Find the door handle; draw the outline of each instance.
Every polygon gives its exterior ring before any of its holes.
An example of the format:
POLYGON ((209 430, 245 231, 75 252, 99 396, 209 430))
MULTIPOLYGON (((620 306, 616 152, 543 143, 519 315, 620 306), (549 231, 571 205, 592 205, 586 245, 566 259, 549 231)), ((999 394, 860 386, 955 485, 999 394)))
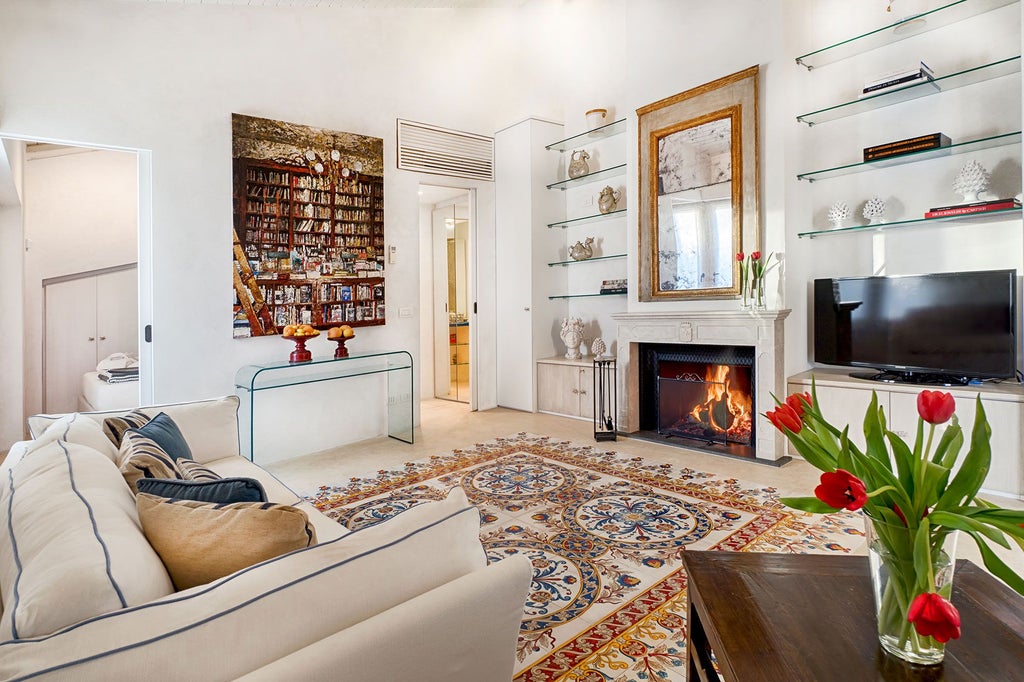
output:
POLYGON ((530 310, 530 308, 528 307, 524 307, 523 310, 529 312, 530 310))
POLYGON ((106 340, 106 337, 104 336, 100 336, 99 338, 101 341, 106 340))
POLYGON ((89 338, 88 336, 88 341, 95 341, 95 337, 91 336, 89 338))

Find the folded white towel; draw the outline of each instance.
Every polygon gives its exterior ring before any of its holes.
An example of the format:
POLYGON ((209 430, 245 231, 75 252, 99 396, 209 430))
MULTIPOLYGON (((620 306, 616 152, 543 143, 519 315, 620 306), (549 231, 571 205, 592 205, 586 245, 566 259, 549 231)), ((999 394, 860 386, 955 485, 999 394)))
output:
POLYGON ((107 370, 114 369, 123 369, 127 368, 138 367, 139 362, 136 354, 119 352, 110 355, 98 363, 96 369, 97 373, 102 373, 107 370))

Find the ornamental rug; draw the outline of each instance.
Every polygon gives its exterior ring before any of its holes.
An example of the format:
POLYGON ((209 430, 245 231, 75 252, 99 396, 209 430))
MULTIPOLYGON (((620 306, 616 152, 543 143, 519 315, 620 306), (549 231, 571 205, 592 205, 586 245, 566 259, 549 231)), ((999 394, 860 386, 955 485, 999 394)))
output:
POLYGON ((625 456, 602 448, 521 433, 410 463, 399 470, 385 470, 335 486, 322 486, 307 498, 319 509, 351 529, 377 523, 417 504, 442 499, 453 486, 461 486, 482 514, 481 539, 490 561, 526 553, 535 569, 517 647, 516 682, 671 680, 685 679, 686 578, 681 568, 681 556, 686 549, 808 553, 849 552, 863 542, 863 522, 853 513, 814 516, 786 508, 778 502, 776 490, 687 468, 675 462, 625 456))

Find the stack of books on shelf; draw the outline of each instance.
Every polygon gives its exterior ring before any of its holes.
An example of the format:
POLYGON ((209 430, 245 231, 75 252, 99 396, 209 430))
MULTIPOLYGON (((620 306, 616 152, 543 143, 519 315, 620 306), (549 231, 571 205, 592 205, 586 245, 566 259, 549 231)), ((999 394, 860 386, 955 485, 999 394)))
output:
POLYGON ((925 213, 925 218, 933 218, 979 214, 994 211, 1021 208, 1021 202, 1014 198, 1008 198, 945 206, 932 208, 925 213))
POLYGON ((627 279, 615 279, 613 280, 603 280, 600 291, 601 294, 618 294, 627 292, 627 279))
POLYGON ((916 85, 927 82, 934 83, 934 72, 923 61, 912 67, 878 75, 864 84, 860 97, 868 97, 916 85))
POLYGON ((879 160, 927 150, 948 147, 951 143, 950 138, 939 132, 928 134, 868 147, 863 149, 863 160, 866 162, 879 160))

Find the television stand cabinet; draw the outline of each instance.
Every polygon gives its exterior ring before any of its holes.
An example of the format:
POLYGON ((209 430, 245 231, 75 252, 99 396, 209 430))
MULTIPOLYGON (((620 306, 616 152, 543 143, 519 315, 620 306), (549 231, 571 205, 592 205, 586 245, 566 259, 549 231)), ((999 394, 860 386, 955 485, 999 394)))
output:
MULTIPOLYGON (((956 414, 965 433, 965 443, 960 456, 966 453, 975 416, 975 398, 980 395, 991 429, 992 461, 990 471, 982 487, 983 492, 1024 499, 1024 387, 1011 378, 999 383, 987 382, 979 385, 943 386, 879 382, 854 378, 849 375, 857 369, 815 368, 787 378, 787 393, 809 392, 813 375, 820 406, 826 419, 839 428, 850 424, 850 437, 859 447, 864 448, 863 421, 873 391, 877 394, 879 404, 884 410, 889 428, 909 443, 913 440, 918 420, 916 401, 921 390, 937 390, 951 393, 956 401, 956 414)), ((937 429, 937 437, 946 426, 941 424, 937 429)), ((800 457, 790 445, 790 455, 800 457)))

